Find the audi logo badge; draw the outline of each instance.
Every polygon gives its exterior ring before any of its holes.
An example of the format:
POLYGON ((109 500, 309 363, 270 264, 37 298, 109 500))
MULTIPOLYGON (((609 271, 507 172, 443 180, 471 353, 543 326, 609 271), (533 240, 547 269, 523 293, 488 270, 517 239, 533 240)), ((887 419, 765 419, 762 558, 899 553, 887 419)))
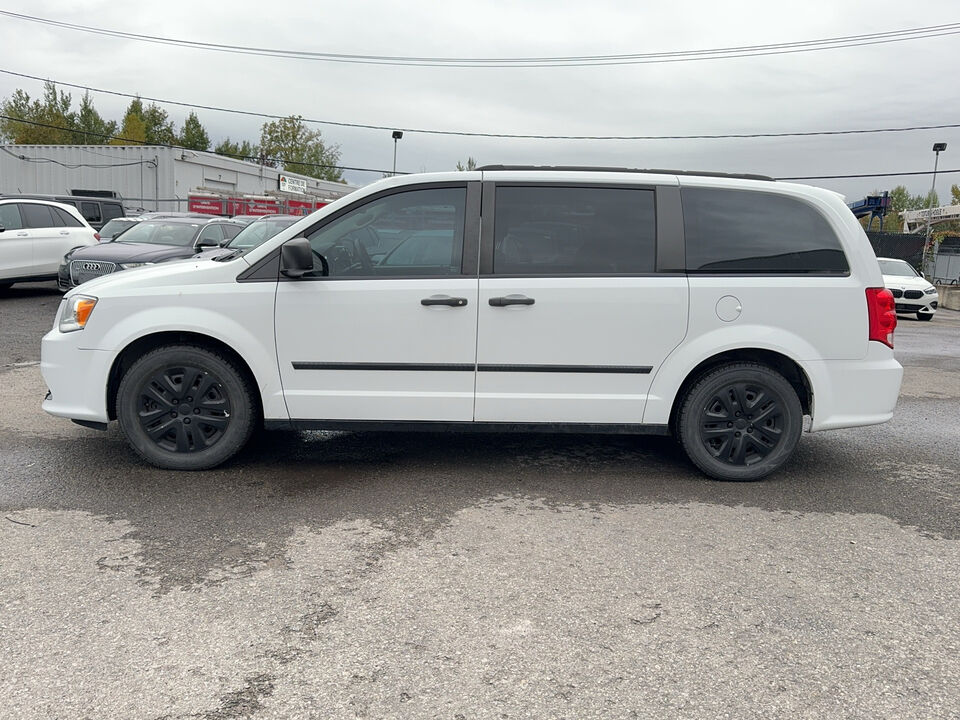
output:
POLYGON ((102 266, 98 263, 90 262, 86 262, 81 265, 81 269, 87 271, 93 271, 100 270, 102 266))

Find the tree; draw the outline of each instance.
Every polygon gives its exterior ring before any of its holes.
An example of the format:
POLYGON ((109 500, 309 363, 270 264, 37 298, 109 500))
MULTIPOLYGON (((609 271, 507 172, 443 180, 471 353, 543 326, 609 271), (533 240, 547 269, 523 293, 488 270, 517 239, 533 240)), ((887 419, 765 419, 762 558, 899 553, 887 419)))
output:
POLYGON ((109 144, 116 145, 147 144, 146 137, 146 126, 141 116, 133 110, 129 110, 125 116, 117 137, 111 140, 109 144))
POLYGON ((185 121, 178 140, 178 144, 182 146, 193 150, 204 151, 209 150, 210 144, 210 140, 208 135, 199 120, 195 112, 191 111, 185 121))
POLYGON ((911 196, 906 187, 902 185, 898 185, 890 191, 890 211, 894 213, 899 213, 908 209, 911 201, 911 196))
POLYGON ((0 136, 15 144, 68 144, 73 142, 72 128, 75 122, 75 114, 71 111, 72 97, 62 91, 58 92, 54 83, 47 81, 44 86, 43 98, 32 100, 29 94, 19 89, 15 91, 11 98, 5 99, 0 108, 2 114, 12 119, 0 118, 0 136))
POLYGON ((93 106, 92 100, 88 92, 82 97, 79 110, 76 115, 76 120, 74 128, 74 142, 78 144, 105 144, 110 140, 110 136, 117 134, 117 123, 113 121, 106 121, 93 106))
POLYGON ((476 160, 472 157, 468 157, 467 162, 465 166, 458 161, 456 167, 457 171, 471 171, 476 169, 477 165, 476 160))
POLYGON ((173 123, 169 119, 168 113, 152 102, 142 113, 142 118, 144 122, 147 142, 153 145, 170 145, 176 143, 177 137, 173 123))
POLYGON ((954 184, 951 187, 951 203, 954 205, 960 205, 960 185, 954 184))
POLYGON ((291 116, 275 121, 264 123, 261 130, 260 149, 268 162, 272 160, 281 164, 284 170, 332 181, 340 181, 342 172, 337 166, 340 159, 339 145, 327 147, 323 142, 321 132, 309 129, 304 125, 302 116, 291 116))
POLYGON ((259 147, 253 145, 245 140, 240 143, 232 142, 229 137, 219 143, 214 149, 215 153, 245 160, 253 160, 260 157, 259 147))

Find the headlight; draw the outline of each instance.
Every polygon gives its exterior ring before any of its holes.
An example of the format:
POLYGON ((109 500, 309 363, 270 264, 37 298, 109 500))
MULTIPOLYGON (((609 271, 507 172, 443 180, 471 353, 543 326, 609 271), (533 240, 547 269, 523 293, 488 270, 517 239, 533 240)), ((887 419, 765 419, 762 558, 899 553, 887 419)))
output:
POLYGON ((59 330, 64 333, 82 330, 85 326, 97 302, 97 298, 91 296, 81 295, 75 295, 66 300, 64 309, 59 322, 59 330))
POLYGON ((930 287, 924 291, 925 294, 930 295, 935 294, 938 292, 936 288, 932 286, 930 287))
POLYGON ((119 268, 126 270, 153 264, 148 262, 137 262, 133 263, 119 263, 119 268))

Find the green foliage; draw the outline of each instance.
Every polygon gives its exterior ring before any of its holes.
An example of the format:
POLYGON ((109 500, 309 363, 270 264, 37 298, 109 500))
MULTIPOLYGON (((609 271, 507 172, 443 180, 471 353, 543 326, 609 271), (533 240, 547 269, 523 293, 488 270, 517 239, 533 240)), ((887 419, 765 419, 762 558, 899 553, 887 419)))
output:
POLYGON ((74 138, 75 144, 103 144, 108 142, 111 136, 117 134, 117 123, 113 121, 106 121, 95 108, 88 92, 82 97, 79 110, 76 115, 74 138))
POLYGON ((142 117, 144 122, 147 142, 152 145, 168 145, 175 144, 177 140, 177 134, 167 112, 152 102, 143 112, 142 117))
POLYGON ((476 160, 472 157, 468 157, 466 165, 463 164, 458 161, 456 167, 457 171, 471 171, 476 169, 477 165, 476 160))
POLYGON ((275 121, 264 123, 261 130, 260 149, 269 162, 273 161, 281 164, 284 170, 306 175, 325 180, 340 181, 342 173, 336 166, 340 159, 339 146, 327 147, 321 139, 322 135, 320 131, 311 130, 304 125, 302 116, 291 116, 275 121))
POLYGON ((11 120, 4 119, 0 120, 0 136, 13 144, 69 144, 74 142, 73 129, 76 119, 75 113, 71 111, 71 96, 62 91, 58 92, 54 83, 46 81, 42 99, 31 100, 29 94, 22 90, 16 90, 10 98, 5 99, 0 107, 2 114, 15 119, 11 120))
POLYGON ((117 137, 110 141, 110 145, 146 144, 146 126, 142 116, 138 114, 133 110, 129 110, 125 116, 117 137))
POLYGON ((894 213, 899 213, 908 210, 917 210, 939 206, 939 200, 936 191, 930 191, 923 194, 911 195, 904 185, 898 185, 890 191, 891 203, 890 211, 894 213))
POLYGON ((960 185, 954 184, 951 187, 951 204, 956 205, 960 205, 960 185))
POLYGON ((218 154, 234 157, 240 159, 251 161, 259 157, 260 153, 259 147, 253 145, 249 142, 245 140, 240 143, 232 142, 229 137, 222 141, 214 148, 214 152, 218 154))
POLYGON ((210 139, 195 113, 191 110, 184 124, 178 139, 178 144, 182 146, 193 150, 204 151, 209 150, 210 144, 210 139))

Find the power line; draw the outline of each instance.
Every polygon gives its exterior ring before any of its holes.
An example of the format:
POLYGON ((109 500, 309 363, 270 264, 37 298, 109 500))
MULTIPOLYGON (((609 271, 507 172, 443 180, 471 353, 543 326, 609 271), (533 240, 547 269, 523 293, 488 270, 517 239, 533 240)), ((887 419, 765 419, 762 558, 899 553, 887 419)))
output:
MULTIPOLYGON (((813 131, 674 135, 556 135, 480 132, 400 127, 396 125, 378 125, 309 118, 301 118, 305 123, 382 131, 401 130, 405 132, 432 135, 510 139, 601 141, 659 140, 704 140, 836 136, 960 128, 960 123, 950 123, 878 128, 813 131)), ((42 82, 52 82, 57 85, 97 93, 127 98, 144 100, 155 103, 195 109, 214 111, 272 120, 283 119, 288 116, 157 98, 50 79, 0 68, 0 73, 16 77, 42 82)))
MULTIPOLYGON (((168 143, 152 143, 122 136, 83 130, 77 130, 61 126, 18 118, 4 114, 0 114, 0 119, 10 121, 68 132, 92 136, 107 140, 119 140, 132 145, 155 147, 161 147, 195 152, 194 148, 168 143)), ((291 164, 301 165, 318 168, 382 173, 402 175, 407 173, 398 171, 395 173, 388 170, 306 162, 302 161, 295 161, 291 164)), ((242 160, 251 160, 261 164, 265 161, 282 164, 282 160, 278 158, 254 156, 228 153, 210 153, 242 160)), ((7 153, 15 156, 24 161, 53 162, 59 164, 64 164, 48 158, 32 158, 17 155, 6 148, 0 147, 7 153)), ((78 166, 99 167, 92 164, 82 164, 78 166)), ((104 164, 103 167, 121 166, 104 164)))
MULTIPOLYGON (((65 163, 52 158, 36 157, 30 157, 15 153, 4 146, 0 146, 0 151, 12 156, 22 161, 38 164, 55 164, 69 169, 90 168, 106 168, 153 164, 153 160, 142 160, 129 162, 115 163, 65 163)), ((95 133, 85 133, 92 136, 95 133)))
POLYGON ((0 10, 0 15, 19 20, 75 31, 122 39, 225 53, 354 64, 433 67, 480 68, 531 68, 669 63, 776 55, 883 44, 960 34, 960 22, 882 32, 770 44, 649 53, 540 57, 448 57, 396 56, 317 52, 203 42, 123 31, 77 24, 0 10))

